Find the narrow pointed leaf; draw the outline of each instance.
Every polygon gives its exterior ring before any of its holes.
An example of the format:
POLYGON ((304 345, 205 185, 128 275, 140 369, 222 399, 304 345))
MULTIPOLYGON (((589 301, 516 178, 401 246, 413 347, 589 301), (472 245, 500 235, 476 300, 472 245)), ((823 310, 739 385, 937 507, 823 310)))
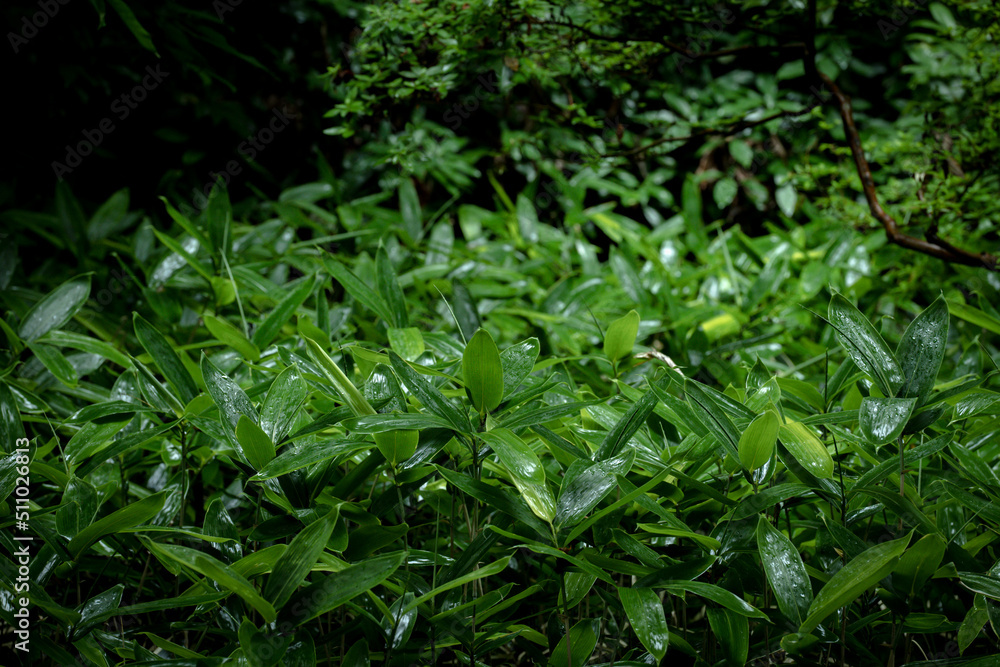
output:
POLYGON ((945 540, 938 533, 932 533, 924 536, 905 552, 898 562, 893 573, 893 586, 905 596, 911 596, 920 591, 929 578, 935 573, 940 565, 947 547, 945 540))
MULTIPOLYGON (((643 425, 657 404, 657 396, 652 385, 641 398, 633 404, 608 432, 595 454, 594 459, 600 461, 608 459, 617 455, 625 445, 643 425)), ((664 379, 655 384, 660 388, 665 389, 670 380, 664 379)))
POLYGON ((570 466, 565 474, 557 501, 556 522, 561 527, 571 527, 584 518, 617 484, 615 474, 628 474, 635 456, 633 451, 627 451, 613 459, 594 463, 586 459, 575 460, 570 466))
POLYGON ((36 359, 60 382, 70 388, 75 388, 79 381, 78 374, 66 357, 57 348, 38 342, 28 344, 36 359))
POLYGON ((91 279, 88 275, 73 278, 65 282, 44 297, 31 308, 22 319, 18 331, 18 336, 26 342, 33 342, 49 331, 60 327, 71 319, 76 312, 85 304, 91 289, 91 279))
POLYGON ((596 623, 586 618, 573 626, 567 634, 563 636, 553 651, 548 663, 548 667, 584 667, 597 645, 597 635, 594 627, 596 623))
POLYGON ((218 407, 223 423, 229 425, 230 429, 235 429, 242 414, 256 424, 258 417, 249 398, 239 385, 226 375, 221 372, 207 357, 202 356, 201 367, 204 380, 209 393, 218 407))
POLYGON ((427 409, 448 421, 459 433, 472 433, 472 428, 467 415, 459 409, 450 401, 428 380, 407 364, 400 356, 390 350, 389 355, 392 367, 399 379, 405 384, 408 389, 427 409))
POLYGON ((377 414, 362 394, 319 344, 311 338, 305 337, 310 356, 316 361, 341 398, 356 416, 377 414))
POLYGON ((423 234, 420 202, 415 186, 409 178, 404 178, 400 184, 398 189, 400 210, 404 230, 412 242, 417 242, 422 238, 423 234))
POLYGON ((306 440, 299 444, 285 447, 279 455, 260 470, 251 480, 260 481, 275 478, 320 462, 326 461, 339 456, 352 454, 362 450, 371 449, 372 445, 368 440, 346 438, 332 442, 328 440, 306 440))
POLYGON ((942 363, 949 327, 949 313, 947 304, 943 297, 939 297, 910 323, 897 347, 896 354, 904 379, 897 396, 917 398, 919 404, 925 403, 932 390, 942 363))
POLYGON ((642 644, 656 660, 656 664, 660 663, 666 654, 669 642, 669 632, 662 603, 658 595, 650 588, 620 588, 618 592, 624 609, 636 635, 642 644))
POLYGON ((248 461, 256 470, 260 470, 273 460, 275 456, 275 447, 269 436, 256 424, 246 416, 241 414, 235 430, 237 438, 248 461))
POLYGON ((806 619, 813 597, 811 584, 800 554, 789 538, 772 526, 765 516, 760 516, 756 531, 756 540, 765 572, 782 614, 793 623, 800 625, 806 619))
POLYGON ((263 596, 280 610, 295 590, 303 581, 324 551, 331 536, 339 516, 339 510, 337 506, 320 519, 313 522, 297 534, 277 561, 264 586, 263 596))
POLYGON ((498 428, 481 434, 482 439, 494 449, 500 460, 511 474, 512 480, 536 516, 549 523, 553 521, 556 510, 555 501, 546 482, 544 470, 535 452, 522 440, 509 429, 498 428))
POLYGON ((499 351, 491 335, 484 329, 479 329, 468 343, 463 355, 462 368, 465 385, 474 407, 482 414, 494 411, 502 400, 504 388, 503 369, 499 351))
POLYGON ((779 426, 779 437, 782 443, 792 456, 810 473, 816 477, 823 479, 832 477, 834 468, 833 460, 823 443, 811 428, 799 422, 789 422, 779 426))
POLYGON ((205 314, 202 319, 212 335, 222 343, 238 351, 245 358, 251 361, 257 361, 260 357, 260 352, 256 345, 246 338, 240 330, 228 322, 210 314, 205 314))
POLYGON ((504 384, 503 394, 505 398, 511 395, 521 384, 531 372, 538 357, 540 346, 537 338, 530 338, 502 350, 500 355, 504 384))
POLYGON ((383 582, 396 571, 403 562, 405 554, 401 552, 393 554, 373 557, 334 573, 321 577, 312 584, 295 592, 282 609, 281 620, 297 626, 334 609, 383 582))
POLYGON ((274 607, 260 595, 249 581, 233 569, 212 556, 192 548, 176 545, 156 543, 144 536, 139 537, 150 551, 160 559, 173 561, 205 577, 224 589, 231 591, 243 599, 269 623, 275 621, 276 615, 274 607))
POLYGON ((385 413, 397 412, 404 413, 407 409, 406 399, 398 380, 389 366, 385 364, 380 363, 375 365, 364 386, 364 394, 367 400, 374 405, 385 403, 378 411, 385 413))
POLYGON ((391 309, 378 294, 337 260, 331 258, 324 261, 324 266, 333 278, 356 300, 369 309, 386 322, 392 324, 394 320, 391 309))
POLYGON ((267 348, 277 335, 283 326, 289 322, 296 311, 313 292, 316 282, 315 276, 308 276, 301 279, 299 285, 282 300, 278 304, 252 334, 251 342, 260 350, 267 348))
POLYGON ((288 366, 277 376, 269 389, 261 409, 260 422, 261 427, 274 444, 280 443, 294 423, 300 410, 305 403, 308 389, 296 366, 288 366))
POLYGON ((717 603, 726 608, 748 617, 758 618, 766 621, 768 616, 748 603, 744 599, 725 589, 715 585, 696 581, 680 581, 676 580, 664 582, 656 587, 663 588, 671 593, 679 595, 685 592, 694 594, 717 603))
POLYGON ((831 323, 834 327, 838 338, 850 357, 860 369, 872 377, 885 396, 894 396, 904 379, 898 361, 873 325, 856 307, 840 294, 836 294, 831 298, 828 314, 831 323))
POLYGON ((729 417, 715 401, 713 397, 696 381, 688 379, 684 384, 685 392, 696 417, 711 434, 732 454, 738 456, 739 432, 729 417))
POLYGON ((172 345, 161 332, 137 313, 134 313, 133 321, 136 336, 142 346, 150 356, 154 363, 185 405, 195 398, 199 392, 197 386, 172 345))
POLYGON ((396 272, 386 250, 380 246, 376 254, 376 276, 378 292, 388 308, 392 316, 390 323, 394 328, 405 328, 409 326, 409 322, 405 298, 399 285, 396 272))
POLYGON ((747 660, 749 648, 749 623, 746 617, 727 609, 711 608, 706 611, 712 631, 720 641, 725 657, 725 664, 732 667, 742 667, 747 664, 747 660))
POLYGON ((166 500, 167 491, 164 490, 128 505, 93 523, 82 530, 69 542, 67 549, 75 558, 97 541, 107 535, 116 533, 126 528, 130 528, 150 520, 161 511, 166 500))
POLYGON ((882 543, 868 549, 850 561, 827 582, 815 597, 809 608, 808 616, 799 628, 799 634, 808 634, 826 618, 838 609, 852 602, 868 589, 874 586, 891 571, 905 550, 910 540, 910 534, 902 538, 882 543))
POLYGON ((506 493, 495 485, 482 482, 462 473, 438 466, 437 471, 451 486, 480 501, 486 506, 504 513, 522 522, 540 535, 549 535, 550 531, 548 526, 540 520, 529 508, 522 497, 512 493, 506 493))

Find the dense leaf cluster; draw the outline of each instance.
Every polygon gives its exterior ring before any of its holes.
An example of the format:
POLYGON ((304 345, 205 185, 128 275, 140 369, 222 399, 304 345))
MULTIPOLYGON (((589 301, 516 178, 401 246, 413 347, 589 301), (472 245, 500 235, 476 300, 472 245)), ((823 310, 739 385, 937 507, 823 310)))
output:
MULTIPOLYGON (((252 225, 235 221, 223 190, 216 190, 204 214, 192 220, 169 206, 173 228, 134 234, 118 247, 125 285, 110 303, 102 303, 99 278, 83 273, 55 285, 21 267, 5 271, 4 370, 0 396, 5 455, 2 464, 4 621, 15 626, 16 512, 30 514, 32 651, 54 664, 165 664, 169 655, 192 664, 555 664, 815 664, 844 656, 848 664, 908 664, 936 656, 994 656, 995 608, 1000 596, 995 540, 1000 396, 995 389, 1000 317, 988 300, 970 303, 955 287, 921 305, 866 271, 867 250, 832 229, 752 239, 733 229, 705 247, 674 222, 647 231, 601 206, 584 212, 621 241, 605 260, 578 232, 540 222, 530 201, 498 191, 502 210, 460 207, 456 226, 413 203, 398 210, 363 199, 327 212, 315 186, 282 197, 287 214, 252 225), (30 502, 16 505, 19 436, 30 440, 30 502), (705 259, 699 267, 679 259, 690 250, 705 259)), ((85 228, 103 225, 102 207, 85 228)))

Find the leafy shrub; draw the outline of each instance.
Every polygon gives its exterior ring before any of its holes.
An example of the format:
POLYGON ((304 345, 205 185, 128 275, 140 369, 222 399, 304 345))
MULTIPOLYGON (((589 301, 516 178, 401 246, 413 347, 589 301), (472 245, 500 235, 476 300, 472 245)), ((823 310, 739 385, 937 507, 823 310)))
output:
MULTIPOLYGON (((303 185, 264 205, 258 224, 235 222, 225 193, 216 191, 202 216, 192 220, 167 205, 174 227, 163 232, 145 221, 131 237, 109 241, 94 232, 95 245, 120 256, 123 290, 110 288, 106 254, 93 273, 52 278, 57 267, 4 266, 4 372, 0 392, 4 451, 0 481, 6 503, 1 617, 15 627, 17 438, 29 438, 32 650, 59 664, 201 664, 592 664, 826 664, 901 664, 963 656, 994 665, 1000 574, 996 555, 998 423, 996 282, 979 279, 980 302, 948 283, 927 302, 911 283, 887 284, 852 235, 821 225, 749 239, 733 228, 712 239, 677 216, 649 230, 603 205, 578 212, 616 241, 605 258, 573 227, 540 222, 532 200, 496 189, 501 211, 462 205, 453 218, 421 209, 415 190, 404 182, 397 209, 380 206, 386 195, 326 207, 323 184, 303 185)), ((80 211, 82 230, 102 229, 100 210, 87 222, 80 211)), ((27 243, 28 232, 16 229, 11 244, 27 243)))

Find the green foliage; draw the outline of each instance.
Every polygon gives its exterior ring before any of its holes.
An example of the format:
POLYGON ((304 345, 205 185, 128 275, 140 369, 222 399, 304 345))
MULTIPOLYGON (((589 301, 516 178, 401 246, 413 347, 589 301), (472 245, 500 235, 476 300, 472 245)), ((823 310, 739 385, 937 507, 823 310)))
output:
MULTIPOLYGON (((45 188, 6 187, 0 200, 40 209, 5 207, 0 252, 0 459, 0 619, 16 628, 21 598, 28 602, 36 664, 465 665, 830 664, 995 664, 1000 623, 1000 385, 1000 283, 992 273, 904 253, 865 228, 871 223, 835 108, 806 79, 801 8, 789 4, 523 3, 277 3, 303 44, 325 35, 318 68, 264 23, 259 53, 228 42, 243 14, 174 2, 153 6, 114 0, 99 45, 118 45, 123 60, 160 54, 186 64, 167 80, 157 138, 176 145, 189 172, 208 161, 180 107, 244 136, 278 80, 328 113, 327 143, 302 141, 317 157, 285 161, 316 174, 273 174, 255 162, 241 189, 215 174, 210 195, 186 196, 190 173, 156 172, 156 198, 59 183, 51 202, 37 203, 45 188), (17 551, 25 533, 33 536, 26 576, 17 551)), ((880 196, 905 227, 986 247, 995 239, 998 27, 988 2, 818 3, 816 68, 851 93, 880 196)), ((114 88, 83 47, 79 59, 64 63, 66 79, 114 88)), ((90 29, 72 27, 72 46, 91 45, 90 29)), ((106 22, 104 2, 82 8, 106 22)), ((67 86, 85 102, 93 90, 67 86)))
MULTIPOLYGON (((751 239, 732 229, 699 253, 708 263, 698 268, 676 263, 662 249, 685 243, 682 225, 644 230, 612 216, 623 241, 601 262, 575 230, 532 220, 535 244, 523 245, 508 235, 526 209, 476 213, 471 242, 455 236, 449 219, 418 232, 378 203, 356 202, 371 224, 334 255, 309 238, 314 226, 278 219, 255 226, 233 219, 230 268, 213 263, 211 246, 184 246, 185 225, 160 233, 163 244, 127 263, 150 302, 130 317, 96 309, 86 279, 6 292, 4 331, 10 346, 0 393, 6 454, 0 469, 8 528, 15 529, 16 436, 30 438, 32 558, 52 565, 30 573, 36 636, 66 635, 83 660, 112 659, 127 665, 148 660, 150 642, 178 658, 213 660, 242 656, 252 664, 444 664, 509 660, 558 665, 679 661, 684 664, 734 664, 781 655, 811 665, 840 641, 851 662, 900 660, 910 644, 934 656, 956 641, 966 657, 993 655, 989 611, 999 598, 995 580, 1000 392, 982 362, 1000 355, 988 315, 944 283, 944 296, 915 305, 904 286, 846 279, 850 257, 829 251, 840 237, 817 226, 803 248, 787 234, 751 239), (821 261, 841 292, 809 287, 809 273, 782 269, 780 281, 766 276, 773 266, 803 267, 821 261), (626 257, 634 277, 604 281, 622 270, 615 257, 626 257), (232 296, 220 300, 216 284, 231 277, 232 296), (739 309, 760 279, 771 285, 739 309), (830 324, 808 312, 829 303, 830 324), (428 260, 447 234, 451 251, 428 260), (274 247, 277 235, 304 239, 274 247)), ((59 661, 65 650, 39 640, 38 650, 59 661)), ((0 560, 13 573, 12 547, 0 560)))

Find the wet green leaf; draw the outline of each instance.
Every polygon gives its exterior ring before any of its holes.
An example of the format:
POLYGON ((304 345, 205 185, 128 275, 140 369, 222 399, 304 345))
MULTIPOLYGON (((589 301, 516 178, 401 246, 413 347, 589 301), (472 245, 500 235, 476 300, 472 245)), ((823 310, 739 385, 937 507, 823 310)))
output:
POLYGON ((836 332, 838 339, 857 366, 874 379, 885 397, 895 396, 898 389, 904 380, 898 361, 870 321, 852 304, 839 293, 832 297, 829 306, 829 319, 836 332))
POLYGON ((661 663, 667 651, 669 641, 669 633, 662 601, 652 588, 618 588, 619 596, 627 616, 637 636, 642 644, 656 660, 656 664, 661 663))
POLYGON ((274 380, 261 407, 260 426, 274 444, 281 442, 296 420, 300 410, 304 406, 308 390, 306 384, 296 366, 287 366, 274 380))
POLYGON ((943 360, 949 327, 949 316, 948 307, 943 297, 939 297, 910 323, 896 349, 896 357, 899 361, 904 380, 897 396, 903 398, 913 397, 918 399, 918 405, 925 403, 932 390, 943 360))
POLYGON ((559 642, 553 651, 548 663, 549 667, 584 667, 597 645, 597 635, 595 629, 595 623, 589 620, 583 620, 574 625, 570 630, 559 642))
POLYGON ((340 397, 356 416, 376 414, 373 408, 346 375, 317 342, 309 338, 305 338, 309 351, 310 356, 318 363, 325 376, 329 380, 340 397))
POLYGON ((357 596, 379 585, 395 572, 403 562, 405 554, 400 552, 370 558, 334 573, 317 577, 315 582, 295 592, 282 608, 281 621, 290 623, 294 626, 299 626, 320 615, 333 610, 357 596))
POLYGON ((859 421, 862 433, 871 444, 879 445, 894 441, 902 432, 908 421, 917 402, 917 398, 886 398, 864 397, 861 402, 859 414, 859 421))
POLYGON ((912 596, 920 590, 926 582, 937 570, 945 553, 947 545, 944 539, 935 532, 924 536, 905 552, 898 562, 893 573, 893 586, 905 596, 912 596))
POLYGON ((282 299, 268 315, 262 323, 254 330, 251 341, 256 348, 260 350, 266 349, 276 337, 283 326, 290 322, 296 311, 314 291, 316 280, 316 276, 307 276, 300 279, 297 286, 282 299))
POLYGON ((706 610, 711 628, 722 646, 726 664, 735 667, 742 667, 747 664, 747 660, 749 648, 749 623, 747 617, 727 609, 710 608, 706 610))
POLYGON ((91 279, 89 274, 70 279, 59 286, 36 303, 22 318, 17 335, 27 343, 33 342, 51 330, 59 328, 68 321, 82 308, 90 294, 91 286, 91 279))
POLYGON ((801 423, 792 421, 779 426, 779 437, 782 443, 799 463, 810 473, 818 478, 825 479, 832 477, 834 468, 833 460, 827 449, 819 438, 811 428, 801 423))
POLYGON ((253 421, 241 413, 235 430, 236 436, 248 461, 256 470, 260 470, 273 460, 276 452, 274 444, 268 435, 253 421))
POLYGON ((425 352, 425 342, 419 329, 414 327, 402 328, 402 329, 390 327, 387 333, 391 348, 405 360, 411 362, 416 361, 425 352))
MULTIPOLYGON (((396 272, 385 248, 380 247, 376 254, 376 276, 378 292, 392 315, 390 323, 393 328, 403 329, 409 327, 409 321, 406 301, 398 282, 396 272)), ((407 358, 405 354, 397 350, 403 357, 407 358)))
POLYGON ((539 351, 539 342, 537 338, 530 338, 506 348, 500 354, 504 385, 503 392, 504 398, 509 397, 530 374, 538 357, 539 351))
POLYGON ((511 474, 512 481, 521 493, 531 509, 538 517, 549 523, 555 518, 556 508, 555 501, 546 482, 544 470, 535 452, 522 440, 509 429, 499 428, 480 434, 481 438, 494 449, 500 460, 511 474))
POLYGON ((756 527, 756 540, 764 570, 782 614, 792 622, 800 625, 806 618, 813 598, 811 584, 800 554, 789 538, 773 527, 765 516, 761 516, 756 527))
POLYGON ((76 558, 97 541, 107 535, 114 534, 124 529, 138 525, 151 519, 161 511, 166 500, 167 491, 161 491, 140 500, 132 503, 91 524, 82 530, 71 540, 67 546, 68 551, 76 558))
POLYGON ((419 430, 392 430, 376 432, 373 435, 376 445, 384 457, 394 466, 409 459, 415 453, 419 440, 419 430))
POLYGON ((467 415, 461 411, 450 401, 429 381, 412 368, 394 352, 389 352, 391 366, 396 374, 414 396, 429 410, 448 421, 459 433, 472 433, 472 428, 467 415))
POLYGON ((249 581, 233 569, 212 556, 192 548, 177 545, 156 543, 142 535, 138 536, 150 551, 161 561, 172 561, 205 577, 219 586, 234 593, 243 599, 269 623, 275 621, 276 615, 274 607, 260 595, 249 581))

